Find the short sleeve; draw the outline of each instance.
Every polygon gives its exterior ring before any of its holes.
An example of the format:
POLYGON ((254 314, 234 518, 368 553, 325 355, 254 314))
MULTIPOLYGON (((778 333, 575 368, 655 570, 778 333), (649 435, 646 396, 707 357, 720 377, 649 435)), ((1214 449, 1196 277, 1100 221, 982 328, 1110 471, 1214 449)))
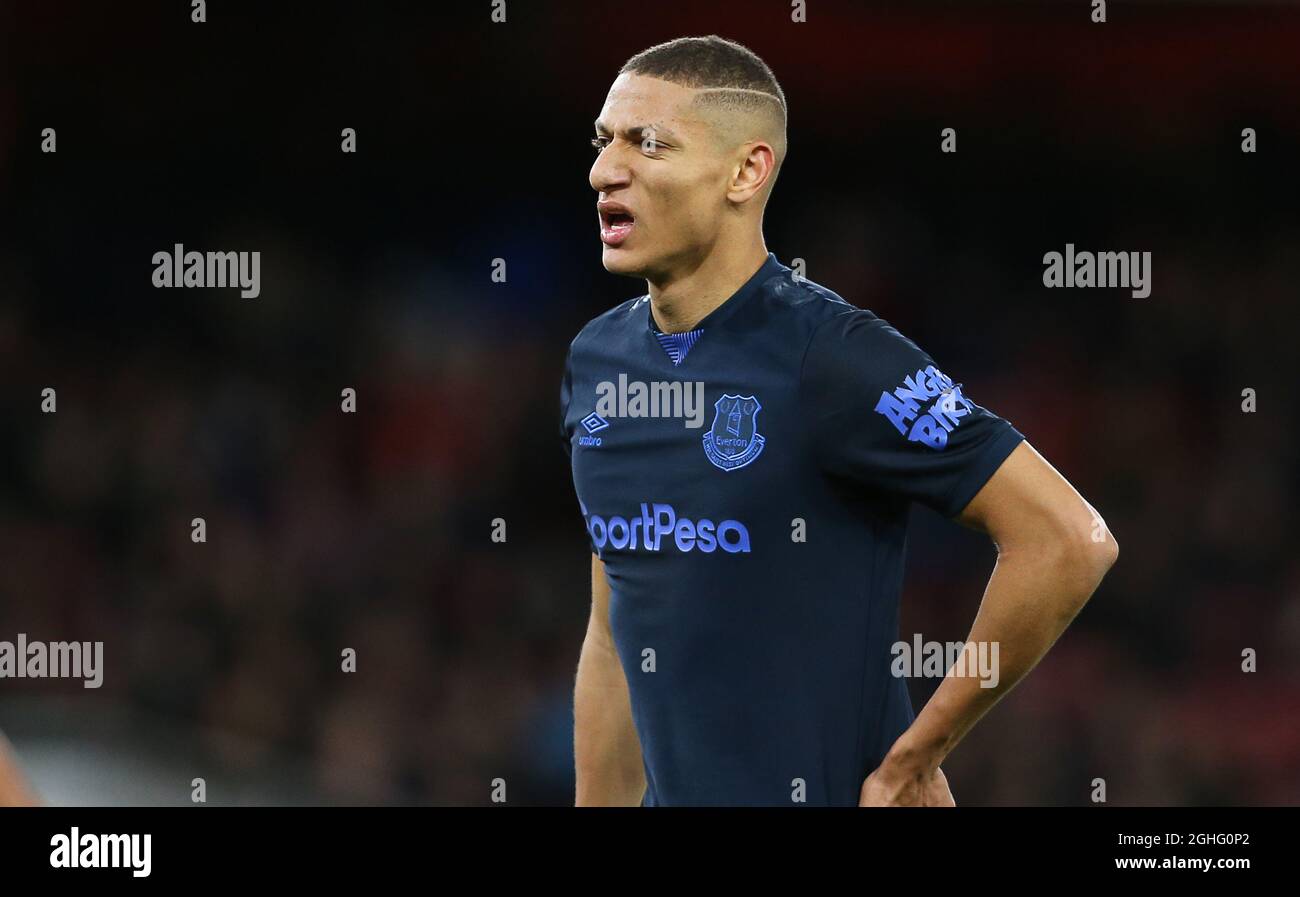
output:
POLYGON ((952 379, 918 346, 876 315, 861 309, 842 313, 818 326, 807 347, 800 382, 801 398, 818 463, 829 473, 901 499, 923 503, 948 518, 959 514, 1024 437, 1010 423, 972 401, 963 384, 952 379))

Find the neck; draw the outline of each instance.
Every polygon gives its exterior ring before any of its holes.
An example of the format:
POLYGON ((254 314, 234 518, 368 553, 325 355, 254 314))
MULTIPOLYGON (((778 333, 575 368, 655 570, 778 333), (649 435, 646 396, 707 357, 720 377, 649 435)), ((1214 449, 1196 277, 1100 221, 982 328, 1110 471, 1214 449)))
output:
POLYGON ((655 323, 664 333, 678 333, 690 331, 709 314, 737 292, 759 269, 767 259, 768 253, 760 231, 754 238, 727 252, 721 247, 735 243, 721 239, 715 249, 689 269, 676 271, 662 278, 646 279, 655 323))

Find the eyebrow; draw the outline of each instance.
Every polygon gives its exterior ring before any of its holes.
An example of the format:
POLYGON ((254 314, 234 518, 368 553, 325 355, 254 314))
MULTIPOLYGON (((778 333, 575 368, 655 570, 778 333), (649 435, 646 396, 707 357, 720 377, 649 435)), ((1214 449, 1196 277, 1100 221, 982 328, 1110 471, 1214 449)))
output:
MULTIPOLYGON (((663 139, 669 142, 678 142, 677 135, 669 129, 660 126, 646 125, 638 125, 625 128, 621 135, 633 142, 641 142, 647 130, 653 130, 656 140, 663 139)), ((606 135, 613 133, 609 127, 598 119, 593 123, 598 134, 606 135)))

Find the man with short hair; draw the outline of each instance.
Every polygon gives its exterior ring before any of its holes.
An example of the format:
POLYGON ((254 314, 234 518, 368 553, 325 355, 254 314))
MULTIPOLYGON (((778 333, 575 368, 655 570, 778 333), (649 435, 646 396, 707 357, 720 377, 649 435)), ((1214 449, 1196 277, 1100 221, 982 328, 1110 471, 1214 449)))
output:
POLYGON ((740 44, 711 36, 678 39, 641 52, 622 66, 595 124, 597 158, 591 172, 606 270, 646 280, 648 292, 593 319, 571 343, 562 388, 562 434, 592 549, 592 611, 576 674, 575 731, 578 805, 953 805, 940 763, 979 718, 1038 662, 1090 596, 1118 555, 1115 541, 1093 508, 1004 420, 980 406, 923 351, 880 318, 791 271, 765 248, 761 217, 786 153, 786 98, 767 64, 740 44), (999 557, 970 633, 968 649, 996 642, 1000 664, 993 687, 975 677, 948 676, 915 718, 904 680, 890 673, 898 619, 908 507, 914 501, 991 535, 999 557), (703 422, 671 402, 647 401, 656 396, 689 396, 702 384, 703 422))

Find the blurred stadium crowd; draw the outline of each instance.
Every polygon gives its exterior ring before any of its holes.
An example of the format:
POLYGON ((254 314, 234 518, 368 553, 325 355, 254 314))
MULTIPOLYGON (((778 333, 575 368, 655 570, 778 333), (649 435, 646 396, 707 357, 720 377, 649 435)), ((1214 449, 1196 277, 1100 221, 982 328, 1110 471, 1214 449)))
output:
MULTIPOLYGON (((0 383, 0 636, 105 641, 106 684, 0 682, 0 726, 41 770, 42 706, 67 710, 66 739, 94 739, 91 718, 127 719, 126 750, 185 771, 149 781, 140 801, 188 803, 191 775, 263 782, 290 768, 305 802, 488 804, 492 779, 506 780, 511 804, 572 803, 571 688, 589 602, 588 557, 564 456, 555 438, 560 367, 568 341, 587 318, 642 289, 600 272, 584 142, 608 80, 625 55, 677 32, 718 30, 704 19, 672 22, 573 66, 576 35, 548 43, 528 86, 497 72, 443 110, 472 128, 486 120, 482 97, 504 97, 494 116, 548 104, 525 160, 501 144, 475 154, 443 147, 396 87, 363 117, 361 168, 341 175, 327 149, 296 154, 314 125, 329 145, 336 123, 319 95, 290 111, 272 101, 249 112, 274 148, 239 149, 212 124, 156 142, 138 134, 86 154, 75 141, 111 130, 95 109, 144 101, 128 76, 93 94, 68 78, 10 93, 1 105, 0 383), (174 239, 206 248, 261 249, 265 282, 257 301, 219 292, 152 293, 147 259, 174 239), (37 155, 31 131, 53 116, 67 121, 57 161, 37 155), (217 173, 175 195, 185 166, 223 153, 217 173), (403 139, 372 137, 386 111, 412 128, 403 139), (40 389, 58 389, 58 413, 39 413, 40 389), (494 257, 510 263, 508 284, 488 280, 494 257), (514 163, 533 172, 506 184, 493 175, 514 163), (342 388, 357 389, 358 413, 340 412, 342 388), (191 518, 206 518, 208 542, 191 542, 191 518), (342 649, 357 650, 357 673, 340 672, 342 649), (490 541, 493 519, 507 521, 506 543, 490 541)), ((1015 78, 977 66, 957 91, 963 152, 950 165, 929 152, 947 110, 931 69, 894 72, 893 102, 846 126, 811 49, 736 34, 770 59, 792 102, 791 156, 768 213, 769 246, 784 261, 805 258, 808 276, 884 317, 924 347, 977 401, 1011 420, 1100 510, 1124 547, 1118 566, 1042 666, 980 724, 944 767, 959 804, 1087 804, 1100 777, 1113 804, 1275 804, 1300 802, 1300 506, 1294 446, 1300 431, 1294 372, 1296 222, 1276 200, 1281 158, 1295 159, 1296 123, 1238 96, 1227 75, 1214 104, 1167 87, 1115 106, 1084 98, 1053 58, 1022 57, 1015 78), (1040 257, 1070 241, 1086 248, 1153 251, 1153 295, 1043 289, 1040 257), (1236 149, 1242 121, 1261 123, 1273 161, 1244 158, 1236 149), (1245 648, 1258 651, 1258 673, 1240 672, 1245 648), (1243 414, 1241 391, 1257 389, 1258 411, 1243 414), (1070 117, 1044 111, 1072 97, 1070 117)), ((902 638, 963 639, 995 556, 987 540, 917 509, 910 543, 902 638)), ((875 42, 919 41, 920 23, 905 19, 875 42)), ((205 75, 188 73, 168 90, 216 90, 205 75)), ((491 49, 491 58, 512 59, 535 35, 491 49)), ((369 89, 401 74, 398 64, 364 76, 369 89)), ((918 710, 934 683, 912 683, 918 710)), ((237 97, 254 76, 229 73, 237 97)), ((953 47, 983 31, 950 32, 953 47)))

